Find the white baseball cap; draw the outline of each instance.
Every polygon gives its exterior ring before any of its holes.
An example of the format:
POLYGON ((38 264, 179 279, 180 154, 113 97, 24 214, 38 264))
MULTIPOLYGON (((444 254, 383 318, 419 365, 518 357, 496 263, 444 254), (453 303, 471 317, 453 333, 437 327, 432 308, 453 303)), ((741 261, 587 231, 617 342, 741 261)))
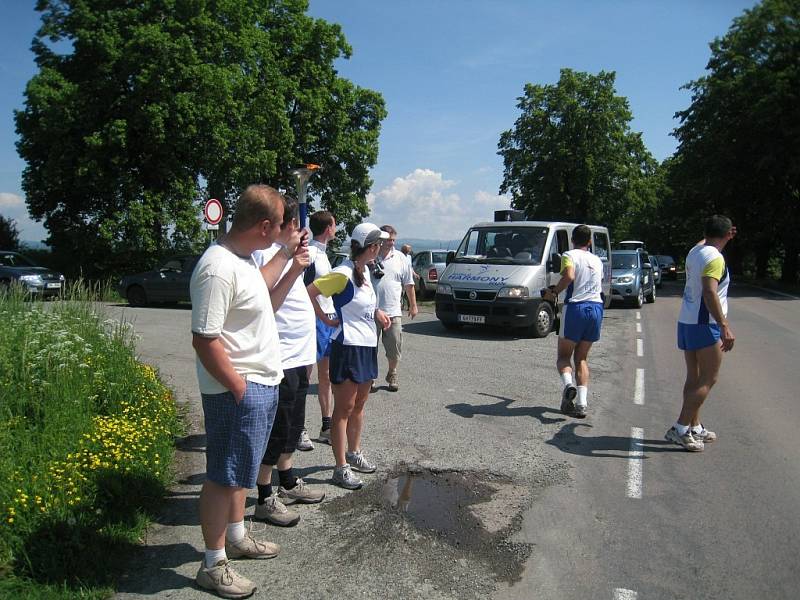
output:
POLYGON ((377 243, 383 239, 387 239, 390 237, 388 232, 382 231, 377 225, 366 222, 360 224, 355 227, 351 235, 351 240, 356 241, 362 248, 377 243))

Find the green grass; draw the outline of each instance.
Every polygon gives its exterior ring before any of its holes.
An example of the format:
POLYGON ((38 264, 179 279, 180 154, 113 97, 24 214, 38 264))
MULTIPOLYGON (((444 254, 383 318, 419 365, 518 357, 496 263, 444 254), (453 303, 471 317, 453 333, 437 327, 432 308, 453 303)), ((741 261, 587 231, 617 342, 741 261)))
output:
POLYGON ((65 299, 49 302, 31 301, 15 290, 0 295, 0 318, 4 324, 0 342, 0 564, 0 597, 29 598, 107 598, 130 548, 138 542, 169 481, 174 436, 181 431, 171 392, 161 383, 153 369, 136 361, 131 326, 105 317, 95 301, 105 297, 100 288, 73 286, 65 299))

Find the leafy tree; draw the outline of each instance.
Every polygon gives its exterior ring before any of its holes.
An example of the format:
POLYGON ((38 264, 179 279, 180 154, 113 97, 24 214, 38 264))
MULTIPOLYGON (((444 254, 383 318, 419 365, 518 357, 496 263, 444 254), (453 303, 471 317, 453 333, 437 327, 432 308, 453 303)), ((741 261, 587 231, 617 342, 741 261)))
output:
POLYGON ((728 213, 741 227, 733 251, 754 256, 758 276, 766 276, 769 257, 779 256, 783 258, 782 278, 788 282, 797 281, 800 243, 797 233, 800 222, 800 62, 800 4, 795 0, 766 0, 734 20, 726 35, 710 43, 712 55, 707 66, 708 74, 686 85, 693 95, 690 107, 677 114, 681 123, 674 133, 679 142, 672 178, 674 194, 670 213, 702 215, 714 212, 728 213))
POLYGON ((500 193, 511 192, 513 207, 525 210, 529 217, 610 224, 614 238, 627 235, 633 226, 635 214, 656 201, 650 179, 657 165, 641 140, 641 135, 630 130, 631 113, 626 99, 614 93, 615 73, 601 72, 597 75, 563 69, 556 85, 527 84, 517 106, 522 111, 513 129, 502 133, 498 147, 504 161, 504 178, 500 188, 500 193))
POLYGON ((338 77, 332 63, 351 54, 339 26, 306 16, 307 0, 244 0, 236 3, 207 0, 144 0, 130 4, 111 0, 38 0, 43 22, 32 45, 40 71, 27 84, 25 108, 16 114, 19 153, 27 162, 22 181, 31 215, 44 219, 54 251, 80 257, 88 272, 111 266, 109 256, 117 254, 128 269, 173 249, 195 246, 202 238, 198 217, 203 200, 214 195, 227 205, 248 183, 264 182, 291 190, 288 168, 311 160, 323 164, 325 176, 317 178, 311 192, 345 224, 367 213, 368 170, 376 162, 379 126, 386 113, 381 96, 338 77))
POLYGON ((16 221, 12 218, 7 218, 0 214, 0 249, 7 250, 17 250, 19 247, 19 234, 16 221))

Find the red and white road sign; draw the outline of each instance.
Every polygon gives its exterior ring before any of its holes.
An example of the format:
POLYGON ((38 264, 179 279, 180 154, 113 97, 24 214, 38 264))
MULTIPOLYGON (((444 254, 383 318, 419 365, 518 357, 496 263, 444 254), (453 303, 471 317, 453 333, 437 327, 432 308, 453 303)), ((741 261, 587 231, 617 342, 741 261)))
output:
POLYGON ((219 200, 211 198, 207 201, 204 208, 204 216, 207 222, 211 225, 217 225, 222 220, 223 214, 223 209, 219 200))

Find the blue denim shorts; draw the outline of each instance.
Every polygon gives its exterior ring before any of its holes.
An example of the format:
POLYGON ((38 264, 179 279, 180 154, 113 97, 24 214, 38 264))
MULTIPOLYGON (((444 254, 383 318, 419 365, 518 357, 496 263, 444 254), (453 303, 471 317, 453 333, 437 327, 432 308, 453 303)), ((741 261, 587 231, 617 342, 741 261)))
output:
POLYGON ((221 486, 251 488, 255 486, 260 465, 274 421, 278 400, 278 387, 248 381, 245 394, 241 402, 237 404, 231 392, 216 394, 201 394, 207 439, 206 450, 206 478, 221 486))

